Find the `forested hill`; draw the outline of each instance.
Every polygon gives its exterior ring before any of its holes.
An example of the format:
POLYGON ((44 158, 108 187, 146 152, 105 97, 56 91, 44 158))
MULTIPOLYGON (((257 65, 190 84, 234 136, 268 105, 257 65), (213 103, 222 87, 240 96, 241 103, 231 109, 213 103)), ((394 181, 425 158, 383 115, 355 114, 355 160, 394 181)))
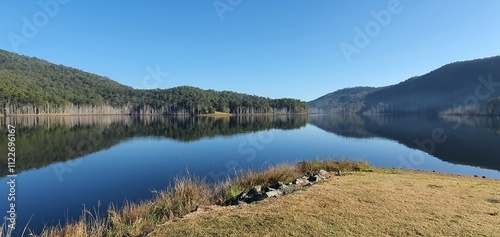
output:
POLYGON ((446 65, 424 75, 411 78, 398 84, 381 88, 374 88, 360 87, 340 90, 308 103, 314 111, 327 108, 336 108, 333 113, 344 110, 349 112, 370 113, 421 113, 444 114, 471 114, 494 115, 500 114, 500 56, 453 63, 446 65), (341 102, 338 98, 350 98, 341 102), (331 100, 332 96, 338 100, 331 100))
POLYGON ((336 91, 325 95, 314 100, 309 102, 309 104, 315 113, 344 113, 357 112, 363 109, 364 105, 364 99, 366 95, 375 91, 379 89, 374 87, 354 87, 352 88, 347 88, 336 91))
POLYGON ((236 114, 271 113, 277 114, 300 113, 307 113, 309 108, 306 102, 293 99, 273 99, 227 91, 202 90, 194 87, 184 86, 167 89, 143 90, 136 89, 121 84, 108 78, 61 65, 56 65, 40 59, 20 55, 0 50, 0 106, 2 106, 1 114, 11 115, 16 114, 204 114, 218 111, 236 114))

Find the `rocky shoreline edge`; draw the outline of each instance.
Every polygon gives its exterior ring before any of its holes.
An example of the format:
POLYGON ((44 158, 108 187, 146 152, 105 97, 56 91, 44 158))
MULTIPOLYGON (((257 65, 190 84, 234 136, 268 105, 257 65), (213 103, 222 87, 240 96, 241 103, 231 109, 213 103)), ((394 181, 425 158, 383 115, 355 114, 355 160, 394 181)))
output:
POLYGON ((230 205, 239 205, 250 204, 256 202, 261 201, 267 198, 275 198, 280 196, 289 194, 302 189, 309 187, 318 182, 326 180, 334 176, 342 176, 342 171, 333 172, 329 172, 322 169, 322 170, 310 175, 306 175, 300 178, 298 178, 288 183, 284 183, 280 181, 269 187, 264 188, 260 185, 257 185, 252 188, 248 190, 243 192, 229 202, 230 205))

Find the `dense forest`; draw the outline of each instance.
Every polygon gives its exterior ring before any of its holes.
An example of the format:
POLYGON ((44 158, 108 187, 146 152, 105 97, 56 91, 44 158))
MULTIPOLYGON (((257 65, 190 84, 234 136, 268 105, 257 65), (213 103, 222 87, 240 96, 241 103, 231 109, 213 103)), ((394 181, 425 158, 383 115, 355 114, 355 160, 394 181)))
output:
POLYGON ((343 112, 373 114, 388 113, 461 114, 494 115, 500 115, 500 56, 461 62, 451 63, 424 75, 413 77, 398 84, 380 88, 360 87, 344 89, 328 94, 309 103, 313 111, 332 113, 343 112))
POLYGON ((364 100, 366 95, 380 89, 373 87, 355 87, 353 88, 347 88, 336 91, 325 95, 314 100, 309 102, 313 113, 355 113, 360 111, 365 107, 364 100))
POLYGON ((203 90, 195 87, 184 86, 167 89, 141 90, 126 86, 107 78, 65 66, 52 64, 44 60, 24 56, 0 50, 0 105, 2 109, 0 113, 6 115, 33 114, 136 114, 205 114, 217 111, 235 114, 253 114, 257 113, 278 114, 308 113, 308 103, 294 99, 275 99, 226 91, 203 90))

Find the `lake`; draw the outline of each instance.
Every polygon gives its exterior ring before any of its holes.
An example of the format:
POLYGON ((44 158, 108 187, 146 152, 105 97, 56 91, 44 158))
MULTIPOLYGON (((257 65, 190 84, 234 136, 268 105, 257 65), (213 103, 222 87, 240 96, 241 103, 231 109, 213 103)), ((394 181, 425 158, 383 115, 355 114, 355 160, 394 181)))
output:
POLYGON ((5 216, 8 210, 9 179, 7 167, 8 125, 16 125, 16 210, 18 217, 18 229, 23 228, 30 219, 30 228, 39 230, 44 226, 79 218, 82 208, 104 211, 111 202, 121 206, 125 200, 136 201, 151 198, 153 190, 166 189, 175 176, 189 173, 204 177, 213 182, 220 181, 233 174, 235 170, 246 169, 260 170, 276 164, 327 158, 363 159, 377 167, 400 168, 483 176, 500 180, 500 117, 397 115, 379 116, 342 115, 298 116, 173 117, 157 116, 109 116, 15 117, 1 118, 0 139, 1 165, 0 205, 5 216))

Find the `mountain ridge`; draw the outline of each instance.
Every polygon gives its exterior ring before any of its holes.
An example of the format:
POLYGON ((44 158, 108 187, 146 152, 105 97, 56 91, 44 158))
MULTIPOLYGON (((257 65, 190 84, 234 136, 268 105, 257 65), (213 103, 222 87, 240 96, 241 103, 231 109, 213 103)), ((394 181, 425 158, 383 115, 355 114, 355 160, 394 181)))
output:
POLYGON ((336 113, 340 111, 345 111, 353 113, 421 113, 444 114, 469 114, 496 115, 500 114, 500 55, 486 58, 455 62, 442 66, 423 75, 413 77, 396 84, 379 88, 367 87, 355 87, 346 89, 366 88, 357 92, 355 100, 346 101, 342 103, 328 103, 348 94, 349 90, 341 89, 309 102, 313 112, 326 113, 336 113))

